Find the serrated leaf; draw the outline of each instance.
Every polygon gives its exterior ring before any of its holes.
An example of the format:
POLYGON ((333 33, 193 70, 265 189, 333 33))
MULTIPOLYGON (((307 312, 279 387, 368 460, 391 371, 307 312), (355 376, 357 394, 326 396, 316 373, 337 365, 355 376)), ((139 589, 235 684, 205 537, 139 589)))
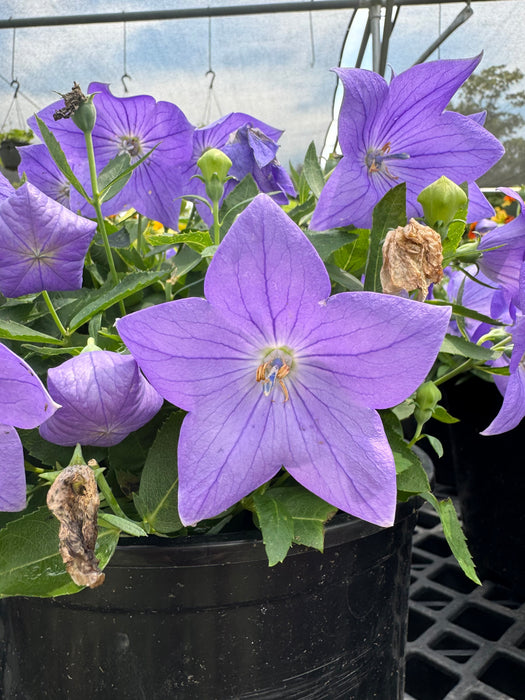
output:
POLYGON ((452 424, 460 422, 457 418, 453 417, 443 406, 437 405, 434 409, 433 414, 432 412, 432 417, 442 423, 448 424, 452 424))
POLYGON ((208 231, 202 231, 197 230, 181 233, 148 235, 147 239, 150 244, 154 246, 158 246, 169 245, 175 247, 180 244, 185 243, 199 253, 213 243, 208 231))
POLYGON ((447 334, 444 339, 441 346, 440 352, 464 357, 482 361, 486 361, 494 359, 498 357, 498 353, 493 352, 491 349, 476 345, 462 337, 447 334))
POLYGON ((380 272, 382 265, 382 246, 387 233, 391 229, 406 225, 406 183, 403 182, 388 191, 375 207, 373 214, 373 220, 370 238, 369 252, 366 266, 364 286, 365 291, 372 291, 381 292, 380 272))
POLYGON ((454 556, 467 577, 481 586, 481 582, 476 574, 475 567, 472 557, 468 548, 466 539, 462 529, 453 503, 450 498, 443 501, 438 501, 432 493, 421 494, 436 510, 441 520, 444 534, 454 556))
POLYGON ((136 506, 142 518, 149 523, 152 529, 160 533, 170 533, 179 530, 183 527, 179 517, 177 492, 178 486, 177 457, 177 451, 180 429, 184 416, 183 412, 177 411, 172 413, 160 429, 154 442, 148 453, 140 483, 138 497, 135 501, 136 506))
POLYGON ((299 544, 317 549, 322 552, 324 548, 324 528, 326 521, 336 514, 337 509, 303 487, 298 485, 296 486, 282 487, 269 489, 266 493, 282 504, 291 517, 293 524, 293 542, 299 544))
POLYGON ((306 236, 315 248, 322 260, 326 261, 330 255, 347 244, 352 242, 357 238, 357 234, 339 229, 335 229, 321 232, 311 231, 305 232, 306 236))
POLYGON ((398 490, 406 493, 417 494, 430 490, 430 484, 426 473, 420 460, 414 452, 407 447, 407 443, 403 441, 403 445, 394 437, 392 448, 396 464, 397 480, 397 486, 398 490))
POLYGON ((253 501, 269 564, 271 566, 283 561, 291 547, 294 535, 294 527, 292 518, 283 504, 271 496, 271 492, 253 495, 253 501))
POLYGON ((48 128, 44 121, 35 114, 36 120, 43 140, 56 164, 59 169, 71 184, 86 200, 90 201, 90 197, 86 192, 84 188, 74 173, 59 143, 54 135, 48 128))
POLYGON ((73 317, 68 325, 71 332, 77 329, 89 320, 92 316, 106 309, 133 294, 161 280, 165 279, 168 273, 165 270, 161 272, 135 272, 129 274, 121 280, 118 284, 101 294, 93 301, 83 306, 82 310, 73 317))
POLYGON ((308 147, 304 162, 303 171, 304 177, 310 189, 318 200, 325 183, 323 173, 319 163, 314 142, 312 141, 308 147))
POLYGON ((25 342, 37 342, 55 345, 62 345, 62 340, 49 335, 32 329, 14 321, 6 320, 0 320, 0 338, 25 342))
POLYGON ((173 257, 169 260, 172 266, 170 276, 170 281, 173 283, 184 276, 202 262, 202 256, 189 246, 183 246, 181 250, 173 257))
MULTIPOLYGON (((72 582, 59 553, 59 522, 50 512, 47 507, 43 506, 28 514, 8 523, 0 532, 0 598, 18 595, 46 597, 75 593, 83 589, 72 582)), ((101 570, 105 567, 112 556, 118 542, 118 531, 113 529, 100 529, 95 550, 101 570)))

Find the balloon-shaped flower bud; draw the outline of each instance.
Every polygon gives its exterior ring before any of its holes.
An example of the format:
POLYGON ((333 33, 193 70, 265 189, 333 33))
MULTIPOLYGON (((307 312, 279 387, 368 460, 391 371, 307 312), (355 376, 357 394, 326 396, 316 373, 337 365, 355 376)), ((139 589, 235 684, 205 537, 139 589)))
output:
POLYGON ((427 381, 420 386, 416 392, 415 399, 416 407, 414 413, 414 417, 418 424, 421 425, 430 419, 442 395, 438 387, 431 381, 427 381))
POLYGON ((383 245, 383 265, 380 272, 380 276, 383 292, 389 294, 398 294, 403 290, 409 291, 418 290, 418 300, 422 301, 427 297, 429 284, 441 281, 443 274, 442 266, 443 258, 441 238, 436 231, 411 219, 406 226, 389 231, 383 245))
POLYGON ((220 150, 215 148, 210 148, 204 152, 197 162, 197 164, 202 173, 202 179, 206 187, 206 193, 212 202, 218 202, 221 198, 224 192, 224 184, 229 179, 228 173, 233 163, 228 156, 220 150))
POLYGON ((61 96, 64 98, 64 107, 54 112, 53 116, 55 120, 71 118, 77 127, 84 133, 92 133, 96 119, 96 109, 93 100, 94 94, 90 95, 84 95, 79 85, 75 82, 70 93, 61 96))
POLYGON ((422 190, 416 200, 423 206, 424 217, 427 224, 439 232, 444 238, 448 230, 449 224, 455 217, 459 209, 466 208, 468 199, 466 194, 456 183, 444 176, 443 176, 422 190))
POLYGON ((87 445, 112 446, 122 441, 128 434, 144 425, 160 410, 163 399, 141 374, 135 361, 131 356, 103 350, 83 353, 48 371, 48 390, 52 397, 61 404, 61 408, 41 427, 41 434, 44 439, 59 445, 72 446, 78 444, 87 445))

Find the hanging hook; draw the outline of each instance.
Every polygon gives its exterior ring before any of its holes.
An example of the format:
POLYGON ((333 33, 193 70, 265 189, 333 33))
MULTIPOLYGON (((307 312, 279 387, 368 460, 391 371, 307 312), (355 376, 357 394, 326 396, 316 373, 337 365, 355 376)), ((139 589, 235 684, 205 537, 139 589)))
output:
POLYGON ((10 83, 10 86, 13 87, 14 85, 15 89, 13 100, 17 98, 20 87, 20 84, 18 80, 17 79, 13 79, 10 83))
POLYGON ((130 75, 126 73, 124 73, 121 77, 121 81, 123 85, 125 94, 126 93, 128 93, 128 88, 125 81, 127 79, 131 80, 132 79, 130 75))
POLYGON ((211 76, 210 82, 209 86, 210 91, 211 90, 213 89, 213 85, 216 75, 215 71, 213 69, 209 69, 206 73, 205 75, 207 78, 210 74, 211 76))

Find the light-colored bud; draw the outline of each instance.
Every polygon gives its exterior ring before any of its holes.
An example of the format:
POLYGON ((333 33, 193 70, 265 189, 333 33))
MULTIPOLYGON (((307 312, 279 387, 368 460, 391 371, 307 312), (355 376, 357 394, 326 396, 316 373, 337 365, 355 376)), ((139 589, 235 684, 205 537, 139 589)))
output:
POLYGON ((429 227, 418 223, 415 219, 411 219, 405 227, 399 227, 391 231, 387 235, 383 245, 383 264, 380 274, 383 292, 389 294, 399 294, 403 289, 409 292, 418 289, 417 300, 422 301, 427 297, 429 284, 440 282, 443 276, 442 264, 443 260, 443 255, 441 238, 438 233, 429 227))

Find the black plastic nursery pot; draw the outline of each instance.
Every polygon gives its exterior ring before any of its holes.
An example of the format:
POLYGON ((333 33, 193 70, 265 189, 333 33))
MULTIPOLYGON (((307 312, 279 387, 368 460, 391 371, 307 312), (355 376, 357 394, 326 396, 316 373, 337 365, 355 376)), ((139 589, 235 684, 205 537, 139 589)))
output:
POLYGON ((466 382, 447 388, 448 409, 462 422, 450 426, 451 450, 461 514, 468 543, 481 578, 488 578, 509 587, 519 597, 525 596, 525 422, 505 434, 490 436, 480 435, 497 414, 503 400, 495 385, 471 376, 466 382))
POLYGON ((0 696, 6 700, 83 699, 231 700, 235 698, 318 700, 400 700, 403 696, 405 646, 411 542, 419 499, 399 505, 394 527, 384 529, 341 514, 327 525, 324 553, 295 546, 284 562, 269 568, 263 544, 257 534, 204 536, 170 540, 167 545, 120 546, 106 569, 106 581, 101 587, 74 595, 46 599, 17 597, 0 600, 0 696))
POLYGON ((21 158, 16 146, 27 145, 27 142, 18 141, 10 139, 6 139, 0 143, 0 159, 4 167, 9 170, 16 171, 21 162, 21 158))

